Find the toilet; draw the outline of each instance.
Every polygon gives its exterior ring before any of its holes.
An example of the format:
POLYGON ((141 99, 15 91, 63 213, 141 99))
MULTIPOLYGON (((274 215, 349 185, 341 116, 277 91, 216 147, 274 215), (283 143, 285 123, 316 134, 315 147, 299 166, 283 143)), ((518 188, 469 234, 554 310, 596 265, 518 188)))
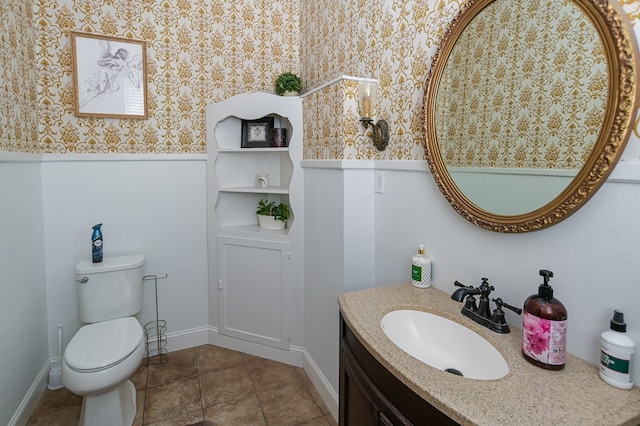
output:
POLYGON ((62 365, 62 382, 71 392, 83 396, 79 426, 131 426, 136 415, 136 394, 135 387, 129 378, 139 367, 145 352, 144 335, 141 325, 134 316, 142 309, 143 254, 106 258, 100 263, 92 263, 91 259, 80 261, 76 266, 76 275, 80 320, 85 324, 73 337, 65 349, 62 365))

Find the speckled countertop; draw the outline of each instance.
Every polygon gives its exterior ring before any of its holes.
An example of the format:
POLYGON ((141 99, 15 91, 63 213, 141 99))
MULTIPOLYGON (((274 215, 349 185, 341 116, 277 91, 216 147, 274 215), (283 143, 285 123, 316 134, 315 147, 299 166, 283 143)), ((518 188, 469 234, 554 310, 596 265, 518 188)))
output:
POLYGON ((559 371, 547 371, 529 363, 521 356, 521 328, 512 326, 510 334, 498 334, 482 327, 460 314, 462 304, 451 300, 449 294, 435 288, 419 289, 407 283, 340 294, 339 304, 345 320, 361 342, 375 358, 412 390, 460 424, 495 425, 640 425, 640 388, 621 390, 604 383, 599 377, 597 367, 568 353, 565 369, 559 371), (396 309, 414 309, 433 313, 460 323, 475 331, 494 345, 503 355, 510 367, 510 373, 501 379, 488 381, 470 379, 456 376, 431 367, 406 354, 389 340, 380 327, 382 316, 396 309))

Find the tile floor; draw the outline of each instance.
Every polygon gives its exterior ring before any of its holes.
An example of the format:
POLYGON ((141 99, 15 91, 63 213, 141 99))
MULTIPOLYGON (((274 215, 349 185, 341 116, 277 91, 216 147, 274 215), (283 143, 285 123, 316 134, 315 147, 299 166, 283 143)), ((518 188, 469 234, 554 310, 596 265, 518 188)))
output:
MULTIPOLYGON (((331 426, 337 424, 310 381, 303 369, 230 350, 210 345, 170 353, 166 363, 147 366, 145 360, 139 370, 130 378, 137 388, 137 414, 133 425, 182 426, 209 419, 216 425, 232 426, 239 425, 286 425, 331 426)), ((56 391, 46 390, 28 422, 28 426, 76 426, 79 418, 82 399, 64 388, 56 391)))

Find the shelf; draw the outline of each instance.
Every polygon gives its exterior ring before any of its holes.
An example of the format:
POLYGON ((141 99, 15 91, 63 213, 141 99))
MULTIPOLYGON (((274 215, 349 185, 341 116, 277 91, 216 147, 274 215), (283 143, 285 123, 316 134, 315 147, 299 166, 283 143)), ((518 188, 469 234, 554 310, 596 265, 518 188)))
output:
MULTIPOLYGON (((295 112, 293 110, 277 108, 262 111, 267 114, 250 114, 247 110, 247 106, 239 107, 239 106, 221 109, 216 108, 216 117, 211 120, 212 125, 209 139, 214 140, 218 148, 218 151, 237 150, 241 152, 263 150, 282 150, 286 151, 287 147, 280 148, 267 146, 263 148, 241 148, 242 123, 244 119, 253 119, 263 117, 269 117, 273 118, 273 128, 284 128, 287 132, 287 145, 291 144, 294 127, 291 122, 286 116, 295 112), (234 109, 237 107, 241 109, 234 109)), ((267 135, 270 139, 271 134, 267 135)), ((257 104, 253 106, 261 106, 257 104)), ((300 111, 295 111, 296 114, 300 111)))
MULTIPOLYGON (((271 193, 265 192, 273 187, 259 189, 252 185, 250 192, 246 187, 239 187, 247 190, 243 192, 236 192, 232 191, 226 192, 218 188, 218 199, 214 209, 214 213, 219 223, 222 228, 230 228, 246 226, 258 226, 258 220, 256 211, 259 201, 263 199, 280 203, 285 203, 290 205, 289 194, 271 193)), ((292 208, 291 210, 289 226, 293 224, 295 213, 292 208)))
POLYGON ((283 351, 283 356, 289 357, 291 343, 300 344, 300 338, 291 340, 289 336, 301 335, 302 316, 295 307, 303 295, 303 240, 303 186, 300 162, 302 155, 302 102, 300 98, 290 98, 263 93, 240 94, 207 106, 207 184, 209 265, 215 272, 209 274, 209 285, 219 290, 209 294, 210 304, 217 304, 219 333, 227 338, 242 339, 256 353, 275 354, 273 347, 283 351), (287 132, 287 147, 276 147, 242 148, 242 121, 258 119, 272 116, 275 128, 284 128, 287 132), (256 211, 260 200, 289 204, 290 214, 284 230, 270 230, 259 227, 256 211), (267 187, 257 187, 257 180, 264 175, 268 180, 267 187), (289 330, 290 324, 294 324, 294 331, 289 330))
POLYGON ((286 147, 269 147, 267 148, 222 148, 217 151, 220 153, 242 153, 263 152, 288 152, 290 148, 286 147))
POLYGON ((259 148, 246 151, 238 149, 230 149, 218 155, 214 166, 214 170, 217 177, 218 186, 222 193, 225 189, 232 189, 229 192, 288 194, 278 187, 288 189, 293 172, 294 166, 287 150, 281 148, 263 149, 259 148), (276 188, 276 191, 259 191, 256 185, 256 178, 260 175, 268 175, 269 185, 266 189, 276 188))
MULTIPOLYGON (((207 107, 207 148, 209 153, 213 155, 214 161, 208 163, 208 179, 214 189, 211 206, 211 215, 215 217, 218 233, 228 235, 241 233, 247 238, 267 239, 288 241, 289 237, 288 229, 283 231, 271 231, 258 228, 256 212, 258 203, 263 200, 270 202, 289 204, 290 216, 287 225, 292 227, 296 216, 300 216, 301 203, 294 202, 300 195, 300 185, 294 181, 294 171, 299 165, 302 143, 301 101, 286 99, 279 96, 264 94, 239 95, 207 107), (287 132, 287 147, 268 146, 252 148, 241 148, 242 120, 254 120, 263 117, 273 117, 273 128, 284 128, 287 132), (259 176, 267 176, 269 185, 264 188, 256 186, 256 181, 259 176)), ((294 226, 294 236, 298 229, 294 226)))
POLYGON ((220 226, 218 235, 234 236, 273 240, 281 240, 286 241, 289 231, 288 227, 282 230, 270 230, 262 228, 257 224, 253 225, 224 226, 220 226))
POLYGON ((289 189, 286 187, 276 186, 272 186, 265 188, 258 188, 254 186, 245 186, 241 187, 221 187, 217 190, 220 192, 243 193, 271 194, 289 194, 289 189))

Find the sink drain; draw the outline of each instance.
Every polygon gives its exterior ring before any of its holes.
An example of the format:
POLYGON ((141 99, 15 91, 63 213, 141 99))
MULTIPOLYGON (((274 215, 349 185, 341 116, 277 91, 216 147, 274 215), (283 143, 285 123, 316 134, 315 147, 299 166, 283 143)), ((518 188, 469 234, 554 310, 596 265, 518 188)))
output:
POLYGON ((459 371, 459 370, 452 368, 448 368, 443 371, 456 375, 461 376, 463 376, 462 372, 459 371))

